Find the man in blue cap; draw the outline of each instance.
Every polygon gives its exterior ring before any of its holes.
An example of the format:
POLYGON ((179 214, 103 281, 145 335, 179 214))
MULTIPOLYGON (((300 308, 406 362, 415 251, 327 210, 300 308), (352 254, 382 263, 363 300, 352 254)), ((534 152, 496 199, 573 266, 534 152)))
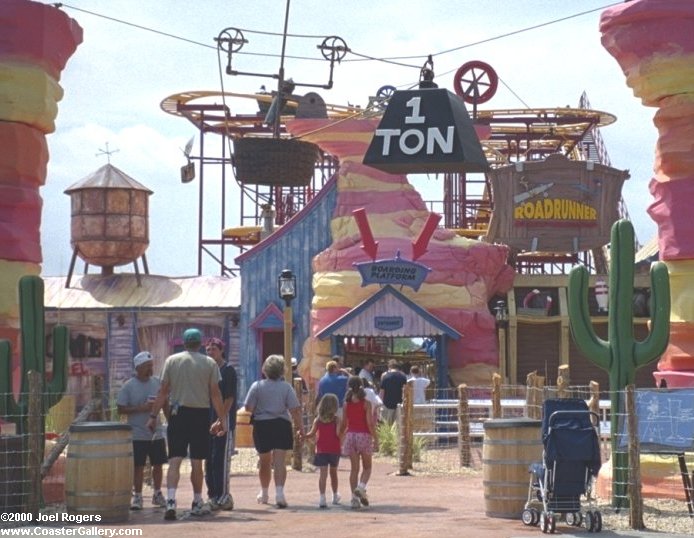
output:
POLYGON ((202 344, 202 334, 198 329, 190 328, 183 332, 184 351, 171 355, 166 359, 162 374, 160 390, 152 407, 148 427, 154 432, 157 416, 167 399, 171 408, 167 431, 169 454, 169 464, 167 476, 167 498, 164 520, 176 520, 176 491, 180 476, 180 466, 183 458, 190 454, 191 464, 191 480, 194 496, 191 512, 195 517, 211 513, 210 506, 204 502, 202 495, 203 481, 203 462, 209 453, 210 445, 210 432, 214 431, 218 435, 225 435, 228 430, 228 418, 225 412, 219 387, 220 375, 218 366, 212 358, 199 352, 202 344), (209 405, 211 401, 219 418, 211 426, 209 414, 209 405))

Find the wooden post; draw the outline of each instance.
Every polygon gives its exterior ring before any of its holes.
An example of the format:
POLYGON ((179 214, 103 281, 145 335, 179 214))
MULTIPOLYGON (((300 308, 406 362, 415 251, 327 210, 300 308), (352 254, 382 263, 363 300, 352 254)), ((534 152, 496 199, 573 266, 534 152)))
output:
POLYGON ((499 364, 500 374, 505 380, 508 376, 507 367, 507 360, 508 362, 507 353, 507 344, 508 336, 507 332, 508 328, 508 321, 504 322, 506 323, 499 324, 498 331, 499 359, 499 364))
POLYGON ((28 372, 29 388, 28 415, 28 434, 27 447, 28 451, 26 464, 28 484, 24 487, 28 488, 27 511, 33 515, 35 521, 38 517, 41 499, 41 475, 40 471, 44 448, 44 438, 42 425, 44 420, 42 409, 42 398, 43 384, 42 375, 35 371, 28 372))
POLYGON ((557 398, 569 398, 570 396, 569 385, 570 387, 570 372, 569 365, 561 365, 558 367, 557 388, 557 398))
POLYGON ((501 401, 501 376, 495 372, 492 377, 492 388, 491 397, 492 409, 491 418, 501 418, 502 414, 501 401))
POLYGON ((628 442, 629 481, 627 490, 628 494, 630 526, 633 530, 642 530, 646 528, 643 519, 643 503, 641 479, 640 466, 640 450, 638 426, 638 421, 636 413, 635 390, 634 384, 626 386, 625 409, 627 416, 628 442))
POLYGON ((285 306, 283 316, 283 341, 284 351, 285 371, 284 373, 286 381, 291 384, 292 382, 292 368, 291 364, 292 348, 292 322, 293 314, 290 300, 285 300, 285 306))
POLYGON ((412 467, 412 457, 413 427, 412 422, 413 418, 412 395, 412 386, 408 383, 403 388, 403 399, 401 407, 399 430, 399 445, 398 449, 399 471, 398 475, 409 475, 409 471, 412 467))
POLYGON ((533 419, 542 419, 542 408, 544 381, 544 376, 539 376, 535 370, 534 372, 529 373, 526 379, 526 417, 533 419))
POLYGON ((470 428, 469 406, 467 388, 465 384, 458 385, 459 404, 458 409, 458 442, 460 454, 460 466, 467 467, 471 467, 471 451, 470 428))
MULTIPOLYGON (((298 471, 302 471, 302 441, 297 432, 294 439, 292 468, 298 471)), ((293 386, 301 407, 301 419, 303 422, 305 408, 304 404, 302 380, 300 379, 293 379, 293 386)))

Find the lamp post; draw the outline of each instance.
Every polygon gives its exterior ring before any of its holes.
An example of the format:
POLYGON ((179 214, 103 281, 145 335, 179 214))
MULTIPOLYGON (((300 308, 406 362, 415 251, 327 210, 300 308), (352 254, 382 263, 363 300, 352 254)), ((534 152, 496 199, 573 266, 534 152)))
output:
POLYGON ((498 329, 499 353, 499 360, 500 374, 503 380, 507 382, 507 331, 509 320, 508 310, 506 304, 503 300, 498 300, 494 309, 496 322, 498 329))
POLYGON ((281 272, 278 278, 278 290, 280 299, 284 300, 285 304, 283 320, 284 326, 284 352, 285 374, 285 380, 290 383, 292 379, 292 368, 291 364, 292 348, 292 311, 291 302, 296 296, 296 278, 291 270, 286 269, 281 272))

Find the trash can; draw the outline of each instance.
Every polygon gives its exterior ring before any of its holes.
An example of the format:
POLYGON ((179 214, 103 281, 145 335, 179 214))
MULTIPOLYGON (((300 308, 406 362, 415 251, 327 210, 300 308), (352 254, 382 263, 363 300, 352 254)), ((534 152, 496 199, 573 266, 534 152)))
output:
POLYGON ((235 434, 235 448, 254 448, 253 435, 253 426, 251 423, 251 413, 245 410, 245 408, 240 408, 237 412, 237 420, 235 434))
POLYGON ((76 515, 99 515, 101 523, 125 522, 129 519, 130 496, 132 491, 133 473, 132 429, 130 425, 117 422, 87 422, 71 425, 69 429, 70 436, 67 454, 65 484, 66 513, 76 515))

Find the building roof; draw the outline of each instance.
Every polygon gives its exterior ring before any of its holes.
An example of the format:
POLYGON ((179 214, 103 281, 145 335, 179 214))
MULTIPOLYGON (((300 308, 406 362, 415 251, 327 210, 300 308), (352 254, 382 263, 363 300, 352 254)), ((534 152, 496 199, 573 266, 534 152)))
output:
POLYGON ((45 292, 44 299, 46 309, 85 310, 126 309, 151 310, 200 308, 222 310, 235 309, 240 306, 241 298, 240 276, 232 278, 217 276, 173 277, 140 274, 141 286, 138 286, 136 274, 118 273, 112 275, 104 276, 96 274, 73 277, 70 288, 65 287, 66 277, 44 277, 45 292))
POLYGON ((97 170, 67 188, 63 193, 68 194, 78 190, 96 188, 111 189, 121 189, 142 190, 152 195, 152 191, 116 167, 109 163, 101 167, 97 170))
POLYGON ((458 331, 436 317, 388 284, 373 295, 321 330, 317 336, 321 339, 325 339, 333 335, 356 336, 379 336, 412 337, 432 336, 444 334, 456 340, 462 336, 458 331))
POLYGON ((646 262, 650 263, 658 260, 659 256, 659 246, 658 235, 656 234, 647 241, 635 254, 635 263, 638 264, 642 262, 646 262))

